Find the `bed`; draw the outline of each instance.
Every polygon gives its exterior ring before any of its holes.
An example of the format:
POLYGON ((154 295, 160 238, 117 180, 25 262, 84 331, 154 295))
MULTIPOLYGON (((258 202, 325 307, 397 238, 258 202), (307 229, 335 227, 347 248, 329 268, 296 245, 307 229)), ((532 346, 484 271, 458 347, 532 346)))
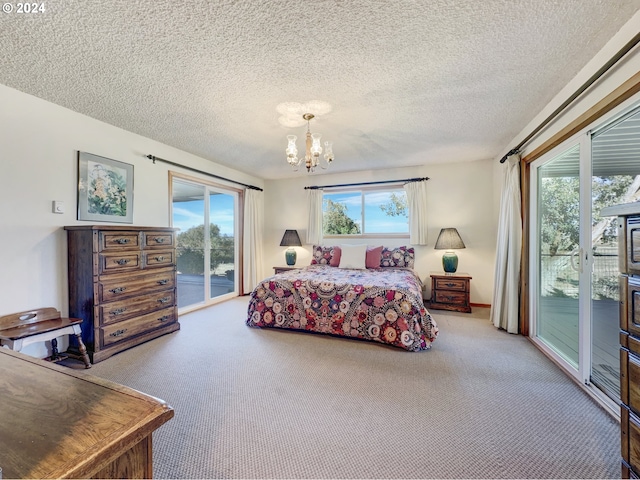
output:
POLYGON ((397 248, 384 250, 377 261, 366 268, 346 268, 330 264, 333 251, 327 255, 324 247, 314 246, 314 261, 309 266, 276 274, 260 282, 251 293, 246 324, 251 327, 288 329, 320 333, 360 339, 383 343, 411 351, 429 350, 438 333, 438 327, 424 305, 422 297, 422 282, 412 267, 412 259, 406 260, 409 249, 404 248, 399 255, 397 248))

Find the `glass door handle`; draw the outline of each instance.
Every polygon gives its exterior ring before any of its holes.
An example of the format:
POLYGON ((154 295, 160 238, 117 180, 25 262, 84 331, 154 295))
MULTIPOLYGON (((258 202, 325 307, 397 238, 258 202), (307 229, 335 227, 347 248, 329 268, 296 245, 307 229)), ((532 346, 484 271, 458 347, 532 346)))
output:
POLYGON ((582 273, 582 263, 581 259, 583 254, 583 249, 581 248, 576 248, 570 253, 570 257, 571 265, 572 269, 578 272, 582 273), (578 254, 580 258, 580 260, 577 265, 575 259, 577 253, 578 254))

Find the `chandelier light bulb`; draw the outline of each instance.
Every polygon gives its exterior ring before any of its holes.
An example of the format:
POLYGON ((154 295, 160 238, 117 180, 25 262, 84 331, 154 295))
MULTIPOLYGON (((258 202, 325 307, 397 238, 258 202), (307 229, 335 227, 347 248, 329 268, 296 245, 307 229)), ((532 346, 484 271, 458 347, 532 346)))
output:
POLYGON ((329 141, 325 141, 325 150, 324 157, 328 165, 329 164, 333 161, 334 156, 332 148, 333 142, 329 141))
POLYGON ((293 166, 297 166, 299 164, 299 160, 297 157, 298 151, 295 143, 297 138, 294 134, 287 136, 288 141, 288 145, 286 150, 287 158, 288 163, 293 166))
POLYGON ((315 157, 317 158, 322 152, 322 148, 320 143, 321 135, 322 134, 314 133, 316 134, 312 134, 312 139, 311 154, 315 157))

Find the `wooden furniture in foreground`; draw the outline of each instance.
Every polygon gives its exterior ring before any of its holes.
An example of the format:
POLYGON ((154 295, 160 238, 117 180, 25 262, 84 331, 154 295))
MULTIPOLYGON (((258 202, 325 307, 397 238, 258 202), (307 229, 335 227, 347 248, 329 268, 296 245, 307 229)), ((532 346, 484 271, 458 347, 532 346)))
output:
POLYGON ((48 360, 55 361, 62 359, 57 349, 57 338, 64 335, 75 335, 81 358, 85 364, 85 368, 90 368, 91 364, 85 346, 82 341, 80 324, 83 320, 75 318, 61 318, 60 312, 54 308, 49 307, 6 315, 0 317, 0 346, 6 346, 15 351, 21 351, 24 346, 39 342, 51 341, 52 353, 48 360))
POLYGON ((124 386, 15 352, 0 348, 0 454, 0 464, 4 478, 152 478, 152 432, 173 417, 173 409, 163 401, 124 386))
POLYGON ((448 310, 466 313, 471 313, 470 298, 470 281, 472 277, 465 273, 457 273, 431 272, 431 296, 429 304, 430 309, 448 310))
POLYGON ((621 478, 638 478, 640 474, 640 202, 610 207, 601 210, 601 216, 618 216, 619 287, 620 303, 620 344, 621 430, 621 478))
POLYGON ((290 266, 275 266, 273 267, 275 275, 276 274, 281 273, 286 271, 295 270, 299 268, 300 267, 290 266))
POLYGON ((91 360, 95 363, 123 350, 159 336, 179 329, 176 295, 176 229, 155 227, 97 226, 67 226, 68 241, 69 315, 82 319, 82 338, 87 347, 91 360))

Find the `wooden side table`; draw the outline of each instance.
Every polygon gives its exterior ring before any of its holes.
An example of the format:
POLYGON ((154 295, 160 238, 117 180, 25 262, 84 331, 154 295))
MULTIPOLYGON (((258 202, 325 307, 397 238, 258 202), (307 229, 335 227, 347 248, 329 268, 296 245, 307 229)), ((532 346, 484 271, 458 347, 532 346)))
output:
POLYGON ((291 266, 275 266, 273 267, 275 274, 281 273, 286 271, 295 270, 301 267, 291 266))
POLYGON ((431 296, 429 308, 434 309, 447 310, 467 313, 471 313, 470 300, 470 281, 472 278, 469 274, 463 273, 457 273, 431 272, 431 296))

